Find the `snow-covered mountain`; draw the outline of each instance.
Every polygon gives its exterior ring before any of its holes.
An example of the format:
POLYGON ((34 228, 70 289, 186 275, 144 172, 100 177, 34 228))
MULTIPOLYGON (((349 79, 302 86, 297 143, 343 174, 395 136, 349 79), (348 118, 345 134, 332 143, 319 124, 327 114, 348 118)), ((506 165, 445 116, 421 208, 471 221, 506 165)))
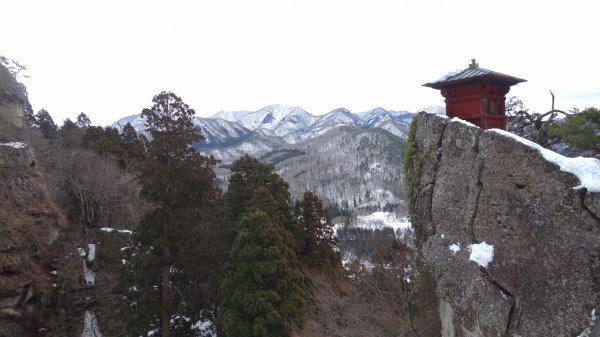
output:
MULTIPOLYGON (((315 116, 300 108, 281 105, 269 105, 257 111, 222 111, 210 118, 195 117, 195 123, 207 139, 194 145, 201 153, 213 156, 223 162, 216 169, 219 186, 226 188, 229 172, 229 164, 244 154, 250 154, 275 165, 277 172, 290 183, 290 194, 299 199, 304 191, 309 190, 316 192, 334 213, 346 215, 351 223, 360 215, 383 211, 392 213, 400 217, 404 216, 404 185, 402 179, 401 153, 412 119, 417 114, 406 111, 392 111, 379 107, 365 112, 353 113, 344 108, 335 109, 324 115, 315 116)), ((144 131, 144 121, 138 115, 125 117, 112 125, 120 130, 128 121, 139 131, 144 131)), ((442 107, 428 107, 419 110, 444 112, 442 107)))
MULTIPOLYGON (((412 119, 415 114, 407 111, 392 111, 379 107, 365 112, 353 113, 344 108, 339 108, 320 116, 315 116, 299 107, 293 107, 282 105, 269 105, 257 111, 220 111, 211 118, 196 118, 195 122, 207 139, 195 145, 202 153, 224 160, 237 158, 245 153, 258 154, 274 150, 286 144, 293 144, 320 136, 336 128, 343 126, 351 126, 359 129, 382 128, 401 138, 405 138, 412 119)), ((139 133, 144 131, 144 120, 138 115, 125 117, 112 125, 120 130, 126 123, 130 122, 139 133)), ((433 106, 419 109, 443 114, 445 108, 433 106)))
POLYGON ((277 104, 267 106, 255 112, 249 111, 221 111, 214 115, 213 118, 219 118, 233 122, 237 122, 252 130, 265 129, 273 131, 276 135, 283 136, 288 133, 310 126, 314 121, 316 117, 298 107, 291 107, 277 104))
POLYGON ((201 133, 205 136, 206 140, 199 144, 200 148, 208 147, 210 148, 227 146, 232 145, 232 142, 236 143, 248 139, 254 133, 236 122, 231 122, 223 119, 215 118, 206 118, 196 117, 194 121, 196 125, 200 128, 201 133))

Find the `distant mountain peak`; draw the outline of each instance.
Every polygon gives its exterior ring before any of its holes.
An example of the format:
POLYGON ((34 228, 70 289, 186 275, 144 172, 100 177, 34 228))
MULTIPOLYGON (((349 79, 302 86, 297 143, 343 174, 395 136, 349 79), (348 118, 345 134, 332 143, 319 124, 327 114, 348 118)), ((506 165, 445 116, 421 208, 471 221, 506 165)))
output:
POLYGON ((423 111, 439 115, 444 115, 446 114, 446 110, 445 107, 437 105, 431 105, 433 106, 429 106, 423 107, 417 110, 416 113, 423 111))
MULTIPOLYGON (((333 129, 344 126, 361 129, 379 128, 384 129, 404 139, 409 126, 415 113, 405 111, 394 111, 379 107, 360 113, 354 113, 343 107, 337 108, 323 115, 315 116, 299 107, 280 104, 272 104, 255 111, 244 110, 232 111, 220 111, 210 118, 196 117, 194 123, 198 125, 206 139, 194 145, 203 153, 222 159, 233 158, 245 153, 256 153, 273 150, 285 144, 294 144, 317 137, 333 129)), ((129 121, 138 132, 145 133, 144 120, 138 114, 120 119, 112 125, 120 130, 129 121)), ((422 109, 427 111, 441 114, 445 113, 445 108, 437 106, 430 106, 422 109)))

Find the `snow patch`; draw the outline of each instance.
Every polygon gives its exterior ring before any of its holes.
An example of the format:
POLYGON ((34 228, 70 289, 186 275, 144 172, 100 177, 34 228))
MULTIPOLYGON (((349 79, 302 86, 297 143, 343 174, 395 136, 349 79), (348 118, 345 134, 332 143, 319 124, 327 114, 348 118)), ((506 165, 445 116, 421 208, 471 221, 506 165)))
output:
POLYGON ((94 312, 85 310, 84 321, 84 328, 81 337, 102 337, 99 326, 96 314, 94 312))
POLYGON ((88 244, 88 253, 87 257, 89 262, 93 262, 95 258, 96 246, 95 244, 88 244))
POLYGON ((474 125, 467 121, 459 118, 457 117, 453 117, 451 120, 451 122, 457 122, 466 125, 470 127, 474 127, 474 125))
POLYGON ((95 283, 95 272, 88 268, 85 260, 82 260, 83 264, 83 273, 86 285, 91 286, 93 286, 95 283))
POLYGON ((114 231, 115 231, 122 234, 132 234, 132 231, 130 230, 120 230, 108 227, 103 227, 99 230, 110 233, 114 231))
POLYGON ((580 180, 580 185, 573 188, 576 189, 586 188, 589 192, 600 192, 600 160, 593 158, 580 157, 574 158, 565 157, 553 151, 544 148, 538 144, 503 130, 495 129, 490 129, 485 132, 493 132, 515 140, 519 142, 535 149, 547 160, 558 165, 562 171, 568 172, 575 175, 580 180))
POLYGON ((27 147, 27 145, 21 142, 10 142, 6 143, 0 143, 1 146, 7 146, 11 147, 16 148, 18 149, 27 147))
POLYGON ((459 244, 454 243, 451 245, 449 245, 449 250, 450 250, 455 254, 461 249, 459 244))
POLYGON ((342 258, 342 264, 346 270, 352 264, 355 260, 367 270, 370 271, 374 268, 374 264, 367 260, 358 258, 357 256, 350 252, 346 251, 343 255, 342 258))
POLYGON ((411 226, 410 221, 406 218, 398 218, 396 214, 391 212, 385 212, 379 211, 368 215, 362 216, 358 216, 356 220, 356 226, 362 228, 375 229, 379 229, 385 227, 390 227, 397 231, 398 229, 403 230, 409 229, 411 226))
POLYGON ((475 262, 482 267, 487 268, 488 264, 493 260, 494 250, 494 246, 487 244, 484 240, 484 242, 477 244, 472 244, 468 246, 468 247, 471 252, 469 260, 475 262))
POLYGON ((208 320, 200 320, 193 324, 192 324, 191 328, 196 331, 199 335, 200 336, 207 336, 216 337, 216 329, 213 322, 212 322, 208 320))
POLYGON ((86 251, 85 250, 85 249, 78 247, 77 249, 80 256, 83 257, 87 255, 86 251))

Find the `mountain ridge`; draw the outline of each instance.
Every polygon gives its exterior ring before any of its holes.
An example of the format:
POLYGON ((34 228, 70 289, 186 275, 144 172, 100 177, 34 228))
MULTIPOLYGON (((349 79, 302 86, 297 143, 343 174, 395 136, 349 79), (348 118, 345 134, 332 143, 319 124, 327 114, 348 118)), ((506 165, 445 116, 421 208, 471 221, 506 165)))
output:
MULTIPOLYGON (((245 153, 258 154, 274 150, 284 145, 293 144, 320 136, 333 129, 342 126, 351 126, 359 129, 382 128, 401 138, 405 139, 411 122, 416 113, 405 111, 395 111, 377 107, 369 111, 354 113, 343 107, 337 108, 323 115, 315 116, 300 107, 277 104, 272 104, 255 111, 244 110, 232 111, 219 111, 211 117, 195 117, 194 121, 206 139, 193 145, 202 153, 223 160, 230 160, 240 156, 245 153)), ((111 125, 121 131, 126 123, 130 123, 138 132, 146 134, 143 119, 140 115, 133 115, 122 118, 111 125)), ((431 106, 418 110, 439 113, 445 108, 437 106, 431 106)))

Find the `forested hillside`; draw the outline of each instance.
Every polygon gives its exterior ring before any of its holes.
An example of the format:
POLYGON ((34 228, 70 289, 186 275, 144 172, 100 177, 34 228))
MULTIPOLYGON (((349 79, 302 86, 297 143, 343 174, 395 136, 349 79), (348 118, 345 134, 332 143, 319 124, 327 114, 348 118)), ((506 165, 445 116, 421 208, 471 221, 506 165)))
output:
MULTIPOLYGON (((44 265, 43 270, 31 269, 32 277, 43 278, 39 273, 50 273, 52 277, 36 287, 44 300, 32 307, 24 306, 29 298, 13 307, 15 315, 1 317, 14 323, 13 330, 2 331, 6 336, 100 336, 176 335, 181 336, 241 336, 251 331, 258 336, 355 336, 367 334, 394 336, 397 332, 416 330, 432 310, 412 300, 416 293, 426 297, 432 288, 411 269, 417 266, 416 256, 393 236, 381 242, 369 244, 371 262, 356 260, 344 270, 330 212, 315 187, 325 185, 320 191, 350 189, 358 201, 355 207, 370 211, 384 207, 396 207, 397 203, 377 204, 378 194, 369 195, 369 180, 392 183, 401 181, 398 171, 383 171, 383 165, 397 161, 392 154, 402 147, 402 140, 384 130, 363 131, 351 128, 336 129, 329 136, 336 141, 358 147, 358 152, 338 151, 340 164, 305 167, 301 160, 291 166, 317 176, 324 171, 341 175, 300 189, 290 189, 284 173, 268 162, 245 155, 231 164, 227 191, 216 188, 214 169, 218 161, 201 155, 189 146, 203 136, 193 124, 194 111, 173 93, 164 92, 154 97, 154 104, 143 111, 147 138, 127 123, 120 132, 110 127, 95 127, 85 114, 80 114, 75 122, 68 120, 58 127, 45 109, 33 116, 32 123, 23 130, 23 139, 38 151, 34 161, 63 224, 57 228, 61 243, 51 264, 44 265), (404 295, 391 298, 380 294, 384 291, 401 291, 404 295), (348 178, 355 183, 336 187, 333 182, 348 178), (355 188, 355 184, 365 184, 367 189, 355 188), (388 314, 401 311, 399 318, 388 314), (388 283, 399 278, 404 281, 388 283)), ((306 150, 295 150, 324 163, 332 149, 317 143, 306 143, 306 150)), ((342 206, 346 201, 338 199, 340 207, 333 212, 348 212, 342 206)), ((402 193, 392 188, 387 195, 402 193)))

